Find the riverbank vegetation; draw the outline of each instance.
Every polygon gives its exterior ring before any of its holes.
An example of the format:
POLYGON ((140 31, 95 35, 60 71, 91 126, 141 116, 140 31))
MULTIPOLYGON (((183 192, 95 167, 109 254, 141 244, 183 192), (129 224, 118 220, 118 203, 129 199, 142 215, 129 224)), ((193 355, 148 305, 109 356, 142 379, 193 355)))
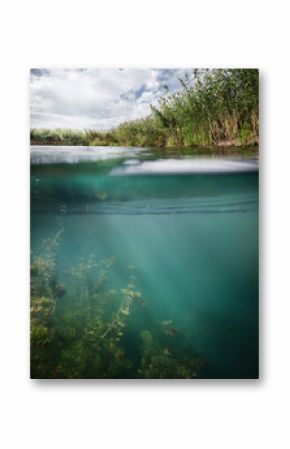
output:
POLYGON ((259 80, 258 69, 195 69, 192 74, 180 79, 180 90, 171 94, 166 86, 164 86, 165 92, 156 105, 151 105, 151 114, 143 119, 126 122, 109 131, 56 129, 52 130, 44 129, 31 129, 31 143, 41 145, 109 145, 171 147, 216 147, 257 145, 259 141, 259 120, 258 116, 259 102, 259 80))

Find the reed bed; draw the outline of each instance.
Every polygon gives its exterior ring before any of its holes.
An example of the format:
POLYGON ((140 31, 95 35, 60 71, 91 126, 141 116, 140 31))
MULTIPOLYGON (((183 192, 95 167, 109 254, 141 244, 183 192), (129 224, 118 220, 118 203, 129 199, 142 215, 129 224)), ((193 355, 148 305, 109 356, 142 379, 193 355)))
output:
POLYGON ((142 119, 125 122, 109 131, 58 129, 31 129, 31 144, 60 145, 109 145, 171 147, 212 147, 235 146, 257 145, 259 141, 259 120, 258 116, 259 102, 259 75, 257 69, 194 69, 192 74, 179 79, 181 89, 174 93, 170 93, 168 87, 164 86, 165 92, 156 105, 151 105, 151 114, 142 119))

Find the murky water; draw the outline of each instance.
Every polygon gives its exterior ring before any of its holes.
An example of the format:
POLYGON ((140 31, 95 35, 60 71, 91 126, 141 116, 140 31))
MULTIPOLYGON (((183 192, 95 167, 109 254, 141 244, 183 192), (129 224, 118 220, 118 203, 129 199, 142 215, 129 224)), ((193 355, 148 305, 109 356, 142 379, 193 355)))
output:
POLYGON ((32 295, 35 301, 32 322, 35 327, 35 338, 32 342, 32 377, 142 377, 256 378, 258 374, 258 167, 255 158, 171 155, 164 157, 149 150, 116 148, 96 148, 33 147, 32 152, 31 179, 31 234, 33 281, 32 295), (51 277, 45 278, 48 271, 51 277))

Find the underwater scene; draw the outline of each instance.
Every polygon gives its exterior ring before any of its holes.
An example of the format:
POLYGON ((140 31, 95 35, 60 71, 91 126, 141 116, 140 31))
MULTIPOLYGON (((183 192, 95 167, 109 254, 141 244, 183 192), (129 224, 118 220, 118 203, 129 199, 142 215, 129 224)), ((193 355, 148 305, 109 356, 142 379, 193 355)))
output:
POLYGON ((250 379, 258 377, 259 356, 258 209, 258 159, 255 151, 213 153, 204 151, 171 150, 131 147, 38 146, 31 146, 31 378, 40 379, 250 379))

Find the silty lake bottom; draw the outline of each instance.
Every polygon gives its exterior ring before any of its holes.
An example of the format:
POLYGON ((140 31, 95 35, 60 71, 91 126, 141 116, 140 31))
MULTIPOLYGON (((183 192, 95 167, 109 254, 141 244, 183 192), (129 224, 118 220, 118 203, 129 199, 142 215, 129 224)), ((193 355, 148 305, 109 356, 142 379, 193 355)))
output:
POLYGON ((190 154, 146 149, 113 147, 36 147, 31 147, 31 378, 210 378, 249 379, 258 377, 258 307, 258 161, 254 152, 243 155, 190 154))

